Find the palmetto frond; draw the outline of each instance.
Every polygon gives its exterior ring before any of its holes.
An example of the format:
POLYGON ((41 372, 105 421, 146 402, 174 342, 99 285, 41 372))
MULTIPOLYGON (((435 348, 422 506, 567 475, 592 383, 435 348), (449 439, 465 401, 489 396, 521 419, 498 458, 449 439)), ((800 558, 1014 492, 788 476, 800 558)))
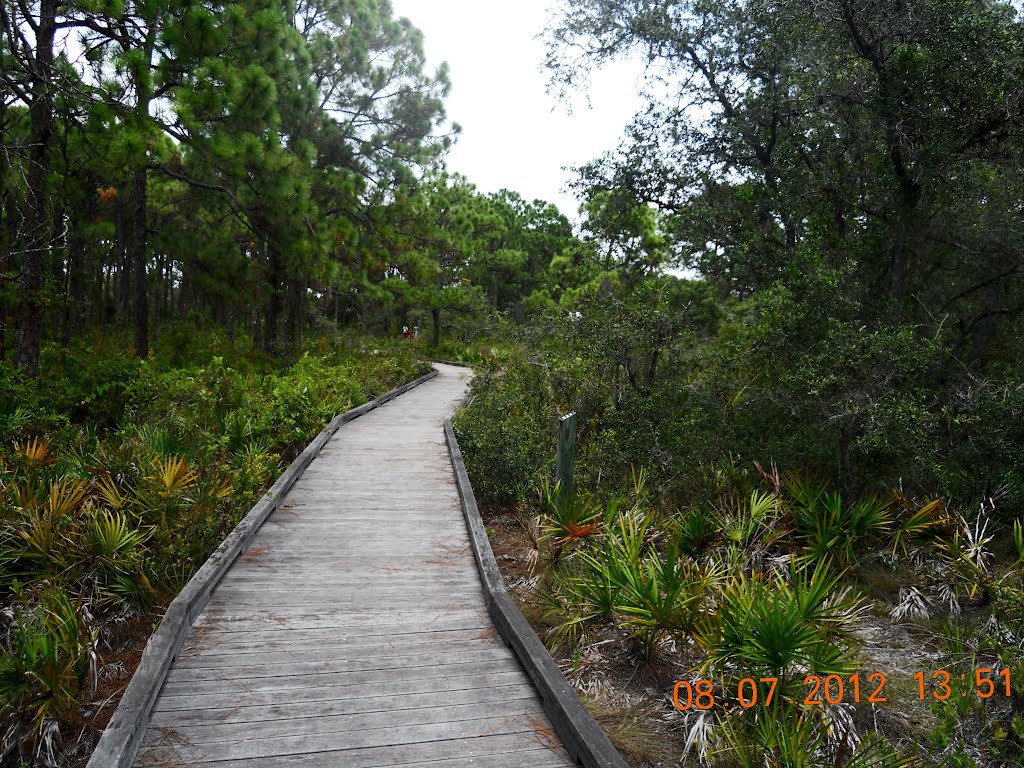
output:
POLYGON ((559 498, 559 484, 552 485, 545 480, 541 484, 540 497, 544 514, 542 526, 543 532, 554 539, 557 548, 556 555, 567 545, 595 534, 602 529, 603 516, 600 505, 591 497, 582 493, 576 493, 570 498, 563 500, 559 498))
POLYGON ((907 556, 909 542, 928 534, 935 532, 947 524, 949 517, 943 500, 935 499, 916 509, 906 498, 899 494, 894 494, 895 501, 908 511, 913 510, 898 526, 893 537, 892 550, 894 556, 899 549, 907 556))
POLYGON ((130 492, 121 489, 108 472, 96 478, 96 483, 97 489, 100 495, 110 508, 115 511, 119 511, 125 508, 131 503, 132 499, 130 492))
POLYGON ((55 482, 51 482, 47 502, 47 507, 50 514, 59 519, 71 515, 76 512, 85 500, 89 487, 86 481, 78 479, 63 478, 55 482))
POLYGON ((134 566, 134 559, 140 548, 152 535, 152 530, 142 530, 133 526, 124 514, 105 510, 89 518, 82 533, 80 545, 83 551, 92 558, 102 561, 117 570, 123 570, 127 562, 134 566))
POLYGON ((186 460, 181 457, 169 457, 164 459, 154 459, 152 465, 157 471, 157 480, 162 485, 161 496, 173 496, 191 486, 198 477, 198 472, 189 469, 186 460))
POLYGON ((34 438, 32 441, 24 443, 15 443, 15 451, 30 462, 40 463, 45 461, 49 455, 50 449, 48 443, 44 440, 40 438, 34 438))

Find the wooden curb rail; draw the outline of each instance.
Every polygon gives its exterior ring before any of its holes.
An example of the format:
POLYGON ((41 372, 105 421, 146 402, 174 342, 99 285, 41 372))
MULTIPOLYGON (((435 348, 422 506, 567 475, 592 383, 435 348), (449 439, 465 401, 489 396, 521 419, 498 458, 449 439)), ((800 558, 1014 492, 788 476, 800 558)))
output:
POLYGON ((88 763, 86 768, 131 768, 146 731, 152 709, 171 664, 181 647, 193 622, 206 606, 212 591, 234 561, 248 546, 265 520, 278 506, 296 481, 340 426, 361 416, 438 375, 437 369, 360 406, 335 417, 287 468, 269 490, 232 531, 171 603, 146 647, 139 665, 88 763))
POLYGON ((608 738, 578 697, 543 644, 507 593, 482 521, 452 424, 449 418, 444 425, 446 439, 472 547, 480 570, 489 614, 500 635, 516 653, 541 697, 543 707, 557 734, 573 759, 586 768, 627 768, 625 763, 608 738))

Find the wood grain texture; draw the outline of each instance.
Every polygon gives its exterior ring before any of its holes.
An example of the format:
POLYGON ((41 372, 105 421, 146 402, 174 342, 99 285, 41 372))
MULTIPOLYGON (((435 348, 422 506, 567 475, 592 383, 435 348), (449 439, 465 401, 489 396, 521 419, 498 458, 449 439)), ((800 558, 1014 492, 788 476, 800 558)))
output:
POLYGON ((235 540, 230 561, 208 571, 217 578, 194 589, 188 601, 175 611, 192 626, 163 640, 170 654, 146 699, 146 733, 134 761, 91 763, 90 768, 136 765, 252 766, 256 768, 295 765, 384 766, 555 766, 567 764, 567 754, 557 741, 533 683, 491 622, 442 426, 466 390, 468 371, 438 364, 438 375, 385 405, 381 402, 337 423, 344 427, 307 448, 308 459, 260 512, 260 519, 235 540))

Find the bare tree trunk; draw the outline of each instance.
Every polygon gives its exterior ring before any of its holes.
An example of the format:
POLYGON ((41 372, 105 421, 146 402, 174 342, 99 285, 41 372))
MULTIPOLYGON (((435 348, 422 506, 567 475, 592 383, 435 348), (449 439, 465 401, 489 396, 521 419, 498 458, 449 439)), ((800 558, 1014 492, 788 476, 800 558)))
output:
POLYGON ((268 242, 268 269, 267 280, 269 292, 264 312, 263 345, 264 351, 270 354, 276 352, 278 344, 278 327, 281 305, 281 268, 280 257, 274 244, 268 242))
POLYGON ((128 254, 128 243, 130 238, 128 218, 123 197, 119 197, 116 203, 115 216, 115 242, 116 260, 115 264, 116 276, 113 281, 114 321, 119 327, 123 325, 128 314, 130 291, 130 262, 128 254))
POLYGON ((134 170, 132 188, 132 220, 130 230, 131 239, 128 250, 133 271, 134 283, 134 336, 136 357, 143 358, 147 357, 149 352, 148 323, 147 268, 147 170, 144 165, 134 170))
POLYGON ((998 313, 1000 286, 999 281, 993 281, 984 288, 984 308, 982 317, 976 324, 971 344, 968 360, 969 367, 982 367, 987 359, 989 346, 996 333, 998 313))
POLYGON ((22 269, 21 304, 17 362, 17 368, 30 377, 37 377, 42 335, 43 316, 42 299, 43 276, 42 271, 43 251, 49 247, 53 223, 48 211, 48 198, 45 187, 50 169, 50 156, 53 128, 53 50, 59 0, 40 0, 38 25, 35 30, 36 46, 35 55, 31 64, 30 145, 28 179, 28 215, 26 219, 27 246, 22 269))

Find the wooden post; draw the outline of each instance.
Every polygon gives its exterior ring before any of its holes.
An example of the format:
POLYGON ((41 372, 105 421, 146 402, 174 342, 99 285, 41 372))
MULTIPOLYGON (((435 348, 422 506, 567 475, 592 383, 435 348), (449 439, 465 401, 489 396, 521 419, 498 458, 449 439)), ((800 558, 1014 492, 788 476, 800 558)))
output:
POLYGON ((556 464, 556 482, 559 483, 558 500, 560 508, 564 510, 573 498, 573 475, 575 448, 575 437, 577 417, 575 411, 559 418, 556 464))

